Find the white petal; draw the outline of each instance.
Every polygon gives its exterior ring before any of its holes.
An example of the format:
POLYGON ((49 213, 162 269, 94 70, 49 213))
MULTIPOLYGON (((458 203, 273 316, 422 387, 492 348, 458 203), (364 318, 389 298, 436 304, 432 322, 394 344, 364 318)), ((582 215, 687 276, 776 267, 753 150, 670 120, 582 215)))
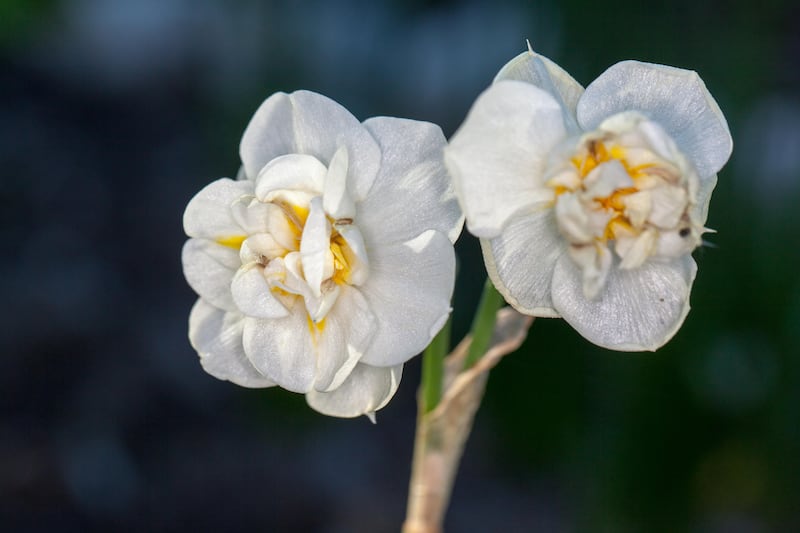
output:
POLYGON ((696 196, 696 203, 690 207, 690 215, 696 224, 703 226, 707 220, 709 204, 711 195, 717 183, 717 176, 716 174, 705 179, 701 180, 696 196))
POLYGON ((639 268, 623 271, 614 265, 605 286, 595 300, 589 300, 583 295, 580 270, 568 256, 563 256, 556 265, 553 280, 553 301, 556 308, 567 322, 589 341, 606 348, 623 351, 655 350, 664 344, 676 333, 689 311, 689 294, 696 271, 696 265, 689 255, 666 262, 648 261, 639 268))
POLYGON ((267 233, 260 233, 249 236, 242 244, 239 253, 242 265, 253 262, 266 262, 263 260, 269 260, 286 255, 289 251, 276 241, 272 235, 267 233))
POLYGON ((586 188, 586 195, 590 198, 595 199, 609 197, 615 190, 633 186, 634 182, 621 163, 617 160, 613 159, 600 165, 591 171, 584 181, 586 188))
POLYGON ((245 181, 234 181, 227 178, 223 178, 210 183, 195 195, 190 201, 186 208, 183 218, 184 231, 191 237, 210 239, 222 239, 241 235, 245 233, 234 217, 231 211, 232 205, 244 196, 253 196, 253 183, 245 181))
POLYGON ((605 244, 600 244, 594 243, 589 245, 579 246, 572 246, 567 250, 570 258, 581 269, 582 287, 584 297, 591 300, 595 299, 597 295, 604 287, 608 276, 610 272, 613 260, 612 255, 605 244))
POLYGON ((580 84, 558 65, 546 57, 530 50, 519 55, 507 63, 496 76, 494 81, 515 80, 529 83, 551 94, 560 104, 564 110, 566 123, 575 123, 576 109, 577 103, 584 90, 580 84))
POLYGON ((402 364, 388 368, 376 367, 364 364, 358 364, 343 384, 331 392, 310 391, 306 396, 307 401, 310 406, 321 413, 331 416, 350 418, 362 415, 370 415, 385 406, 395 393, 402 376, 402 364))
POLYGON ((593 242, 594 238, 593 225, 586 208, 581 202, 577 193, 566 192, 559 196, 555 206, 555 214, 560 231, 564 234, 568 241, 572 243, 576 243, 587 244, 593 242))
POLYGON ((671 229, 675 228, 682 217, 687 206, 687 194, 684 188, 673 186, 662 186, 650 190, 652 201, 652 210, 648 218, 649 222, 658 227, 664 229, 671 229))
POLYGON ((273 159, 261 170, 256 179, 255 194, 260 201, 272 201, 270 193, 283 190, 297 190, 315 194, 321 193, 327 169, 318 159, 312 156, 299 154, 290 154, 273 159))
POLYGON ((701 233, 688 227, 671 231, 664 231, 658 232, 658 238, 655 244, 654 255, 662 259, 668 260, 691 253, 701 242, 701 233), (684 232, 689 229, 688 233, 684 232))
POLYGON ((250 317, 259 318, 280 318, 288 315, 288 311, 273 294, 271 288, 263 274, 264 267, 256 263, 251 263, 240 268, 236 273, 231 284, 231 291, 234 302, 241 313, 250 317))
POLYGON ((364 240, 359 228, 353 225, 337 225, 336 228, 345 240, 347 244, 354 256, 348 258, 350 262, 350 276, 348 282, 352 285, 362 285, 369 275, 369 260, 364 240))
POLYGON ((652 208, 652 200, 650 191, 645 190, 629 194, 622 197, 622 202, 625 208, 624 213, 631 223, 632 227, 639 228, 643 225, 650 213, 652 208))
POLYGON ((439 126, 430 123, 389 117, 379 117, 367 120, 363 123, 380 144, 382 153, 381 168, 368 196, 359 205, 358 224, 368 241, 391 244, 404 242, 415 237, 425 230, 432 229, 442 232, 454 243, 462 230, 463 218, 450 177, 444 165, 443 152, 446 141, 439 126))
POLYGON ((243 316, 233 313, 227 313, 199 299, 192 308, 189 319, 189 337, 191 344, 199 354, 201 363, 205 371, 218 379, 227 380, 244 387, 259 388, 274 386, 272 382, 259 373, 246 358, 242 345, 243 316))
POLYGON ((581 126, 590 131, 596 128, 605 118, 622 111, 640 111, 662 126, 675 141, 680 149, 693 164, 701 178, 706 178, 718 172, 728 159, 732 150, 732 139, 724 116, 697 73, 677 68, 634 61, 624 61, 612 66, 587 87, 578 104, 578 119, 581 126))
POLYGON ((345 147, 341 147, 335 154, 327 170, 324 186, 323 205, 325 212, 334 219, 352 219, 356 213, 356 209, 347 187, 348 157, 347 151, 345 147))
POLYGON ((226 246, 204 239, 189 239, 185 244, 182 251, 182 260, 184 275, 188 283, 197 294, 214 306, 229 311, 236 311, 231 292, 231 283, 235 273, 241 264, 239 258, 238 249, 226 246))
POLYGON ((255 113, 242 138, 240 153, 247 175, 256 176, 267 163, 278 156, 289 154, 305 154, 317 157, 327 168, 339 146, 346 146, 349 157, 349 188, 355 201, 362 199, 366 194, 374 179, 380 162, 380 150, 376 142, 355 117, 333 100, 309 91, 298 91, 291 94, 277 93, 268 98, 255 113))
POLYGON ((231 205, 231 214, 237 225, 243 229, 245 234, 250 235, 256 233, 262 233, 266 231, 268 227, 271 205, 260 202, 252 195, 248 195, 240 198, 231 205))
POLYGON ((615 249, 621 260, 618 268, 625 269, 639 268, 655 251, 658 232, 652 228, 648 228, 635 238, 624 238, 617 241, 615 249))
POLYGON ((465 214, 470 232, 480 237, 489 238, 497 236, 506 222, 516 213, 553 200, 553 190, 542 185, 543 173, 548 153, 566 135, 561 106, 550 94, 527 83, 512 81, 501 81, 491 86, 474 103, 466 119, 445 150, 445 161, 453 177, 456 190, 465 214))
POLYGON ((498 237, 491 239, 481 239, 481 245, 488 274, 493 283, 509 304, 519 311, 529 315, 544 317, 557 317, 551 298, 551 282, 554 268, 557 260, 566 251, 566 242, 559 233, 552 208, 512 220, 498 237))
POLYGON ((318 351, 317 374, 314 389, 323 392, 338 388, 349 375, 366 350, 373 336, 376 319, 363 296, 357 289, 345 286, 336 301, 335 306, 326 317, 323 327, 316 338, 318 351))
POLYGON ((304 221, 299 217, 298 210, 305 209, 304 204, 290 204, 284 198, 280 198, 281 205, 273 203, 268 204, 268 229, 269 233, 278 246, 286 250, 297 251, 299 247, 304 221))
POLYGON ((406 361, 423 350, 445 323, 449 315, 455 275, 455 254, 451 243, 443 233, 428 231, 403 244, 370 249, 370 275, 361 290, 377 319, 375 325, 375 336, 362 360, 366 363, 381 366, 392 366, 406 361))
POLYGON ((330 243, 331 227, 323 210, 321 197, 316 197, 311 201, 309 214, 303 232, 300 248, 304 276, 312 292, 316 297, 320 297, 322 281, 331 277, 334 272, 333 255, 330 249, 330 243))
POLYGON ((287 317, 276 319, 266 319, 244 318, 243 345, 248 359, 258 371, 285 389, 295 392, 305 393, 312 389, 316 372, 316 351, 313 345, 307 313, 303 305, 295 305, 287 317))

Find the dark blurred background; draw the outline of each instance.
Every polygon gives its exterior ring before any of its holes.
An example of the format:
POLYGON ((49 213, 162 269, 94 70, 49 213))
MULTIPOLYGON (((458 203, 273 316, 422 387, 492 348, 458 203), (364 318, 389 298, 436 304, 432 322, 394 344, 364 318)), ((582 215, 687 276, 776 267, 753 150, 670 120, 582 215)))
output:
MULTIPOLYGON (((278 389, 247 391, 204 374, 186 338, 188 312, 195 297, 181 277, 182 212, 191 196, 215 178, 236 174, 240 135, 256 107, 273 91, 306 88, 331 96, 358 116, 395 115, 437 122, 449 137, 500 66, 525 49, 525 38, 586 85, 615 61, 632 58, 694 69, 700 73, 728 118, 736 146, 713 197, 708 225, 718 231, 696 255, 700 268, 692 296, 693 311, 673 341, 655 354, 620 354, 592 347, 560 320, 538 320, 522 350, 495 369, 453 495, 447 531, 636 532, 800 532, 800 132, 800 7, 787 0, 646 3, 638 0, 519 2, 274 2, 206 0, 1 0, 0 5, 0 319, 0 527, 5 531, 247 531, 396 532, 403 519, 412 446, 419 361, 409 364, 396 398, 378 415, 379 421, 329 419, 307 408, 302 397, 278 389)), ((462 265, 455 298, 455 335, 466 332, 484 274, 477 242, 466 233, 457 247, 462 265)))

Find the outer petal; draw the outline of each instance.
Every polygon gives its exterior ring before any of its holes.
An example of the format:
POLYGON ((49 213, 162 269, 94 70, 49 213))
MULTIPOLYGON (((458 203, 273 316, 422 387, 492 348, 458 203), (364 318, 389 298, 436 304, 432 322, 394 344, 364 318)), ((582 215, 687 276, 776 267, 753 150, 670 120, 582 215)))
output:
POLYGON ((444 234, 434 231, 427 231, 417 237, 403 244, 375 248, 370 250, 370 276, 362 287, 362 291, 377 319, 375 325, 375 335, 362 362, 378 366, 393 366, 404 362, 424 349, 444 324, 449 314, 455 275, 455 254, 451 243, 444 234))
POLYGON ((227 313, 210 305, 199 298, 192 309, 189 319, 189 337, 191 344, 199 354, 201 363, 206 372, 219 379, 227 380, 244 387, 259 388, 274 386, 272 382, 259 373, 246 358, 242 345, 243 316, 235 313, 227 313))
POLYGON ((298 91, 291 94, 277 93, 268 98, 256 112, 244 133, 240 147, 240 154, 247 176, 254 177, 270 161, 278 156, 295 153, 312 155, 328 166, 338 148, 345 145, 349 156, 348 187, 355 201, 365 197, 376 175, 380 162, 380 150, 376 142, 366 129, 343 107, 334 101, 319 94, 307 91, 298 91))
POLYGON ((563 69, 548 58, 529 49, 508 62, 495 77, 494 81, 515 80, 529 83, 547 92, 559 102, 565 112, 565 123, 574 126, 577 131, 576 112, 577 103, 584 90, 582 86, 563 69))
POLYGON ((363 415, 371 416, 376 411, 385 406, 395 393, 401 379, 403 364, 387 368, 377 367, 359 363, 340 387, 329 392, 310 391, 306 396, 308 404, 316 410, 326 415, 351 418, 363 415))
POLYGON ((559 232, 552 208, 521 216, 512 220, 498 237, 491 239, 481 239, 481 245, 488 274, 492 282, 509 304, 522 313, 542 317, 559 317, 551 299, 551 282, 556 262, 566 251, 566 242, 559 232))
POLYGON ((214 306, 229 311, 236 311, 231 292, 231 283, 237 268, 241 265, 239 257, 238 249, 203 239, 189 239, 185 244, 182 251, 182 261, 184 274, 188 283, 197 294, 214 306))
POLYGON ((667 342, 677 331, 683 322, 689 310, 689 294, 696 272, 696 264, 689 255, 665 263, 650 261, 635 269, 623 270, 614 265, 604 288, 594 300, 587 300, 583 295, 580 270, 568 256, 564 254, 557 263, 553 279, 553 303, 564 319, 589 341, 606 348, 623 351, 655 350, 667 342))
POLYGON ((222 178, 207 185, 192 198, 186 208, 183 218, 184 232, 191 237, 210 239, 223 239, 243 235, 245 232, 235 219, 231 209, 233 204, 243 196, 253 195, 253 183, 246 181, 234 181, 227 178, 222 178))
POLYGON ((450 177, 444 165, 443 150, 446 145, 446 139, 437 125, 425 122, 385 117, 368 119, 364 124, 380 144, 382 155, 381 168, 369 194, 359 206, 358 224, 368 241, 388 244, 404 242, 429 229, 436 230, 448 236, 453 243, 459 237, 463 223, 463 218, 450 177))
POLYGON ((566 135, 561 106, 550 94, 527 83, 512 81, 500 81, 489 88, 477 99, 466 119, 445 150, 445 160, 454 180, 455 186, 471 232, 480 237, 489 238, 497 236, 506 222, 517 212, 531 208, 540 202, 553 200, 552 190, 542 186, 542 176, 548 153, 566 135))
POLYGON ((624 61, 612 66, 588 86, 578 104, 578 119, 581 126, 588 131, 595 129, 605 118, 622 111, 640 111, 661 125, 674 140, 693 165, 702 179, 710 177, 719 171, 728 159, 732 150, 732 140, 727 123, 719 107, 696 72, 677 68, 634 61, 624 61))
POLYGON ((305 308, 298 300, 287 317, 276 319, 266 319, 244 318, 243 345, 248 359, 258 371, 285 389, 295 392, 306 393, 312 389, 316 373, 316 351, 313 345, 309 323, 305 308))

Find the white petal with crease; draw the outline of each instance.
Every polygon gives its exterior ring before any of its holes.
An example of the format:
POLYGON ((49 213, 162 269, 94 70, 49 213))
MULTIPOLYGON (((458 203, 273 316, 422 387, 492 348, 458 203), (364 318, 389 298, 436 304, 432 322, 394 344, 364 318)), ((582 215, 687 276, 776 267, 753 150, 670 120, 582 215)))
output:
POLYGON ((297 91, 291 94, 277 93, 266 100, 258 109, 244 133, 240 147, 240 153, 247 176, 256 176, 265 165, 278 156, 297 153, 314 156, 327 167, 339 147, 345 146, 350 157, 349 174, 352 180, 354 200, 359 200, 366 195, 376 175, 380 162, 380 150, 375 140, 356 118, 343 107, 331 99, 309 91, 297 91))
POLYGON ((308 404, 316 410, 326 415, 351 418, 363 415, 369 415, 385 406, 395 393, 399 384, 402 374, 402 364, 388 368, 376 367, 365 364, 357 364, 346 381, 338 388, 328 393, 313 391, 309 392, 306 396, 308 404))
POLYGON ((488 88, 474 103, 466 119, 445 150, 445 162, 454 179, 455 186, 471 233, 486 238, 497 236, 506 222, 516 213, 552 199, 552 191, 543 187, 542 176, 548 152, 566 136, 561 107, 550 94, 529 84, 515 81, 501 81, 488 88))
POLYGON ((218 379, 227 380, 244 387, 259 388, 275 386, 272 382, 255 370, 246 357, 242 345, 243 316, 233 313, 227 313, 214 307, 199 298, 192 309, 189 319, 189 338, 192 346, 198 353, 204 370, 218 379))
POLYGON ((288 311, 273 295, 270 287, 263 274, 263 267, 259 264, 249 264, 241 267, 236 273, 231 284, 231 291, 234 302, 241 313, 254 318, 279 318, 288 315, 288 311))
POLYGON ((318 391, 329 391, 340 386, 349 375, 368 347, 374 333, 375 318, 362 294, 355 288, 346 286, 337 300, 335 309, 327 315, 323 329, 317 337, 318 356, 317 367, 317 378, 313 388, 318 391))
POLYGON ((614 266, 607 279, 605 289, 592 301, 585 297, 581 288, 581 271, 566 254, 558 262, 554 271, 552 295, 554 304, 566 321, 588 340, 600 346, 615 350, 630 351, 655 350, 664 344, 677 332, 689 310, 689 294, 696 272, 696 264, 689 255, 667 262, 648 262, 636 269, 622 270, 614 266))
POLYGON ((380 144, 383 156, 380 170, 368 197, 359 204, 358 220, 360 229, 368 240, 388 244, 402 243, 417 236, 424 230, 432 229, 445 233, 453 243, 461 233, 463 218, 450 177, 444 164, 443 151, 447 141, 438 126, 430 123, 389 117, 378 117, 367 120, 364 124, 380 144), (416 157, 407 157, 412 152, 416 157))
POLYGON ((245 318, 243 332, 243 347, 248 359, 259 372, 283 388, 294 392, 305 393, 311 390, 315 381, 316 367, 316 355, 309 333, 309 321, 303 305, 296 305, 288 316, 277 319, 267 319, 245 318))
POLYGON ((481 245, 488 274, 493 283, 509 304, 521 312, 534 316, 547 317, 557 317, 558 313, 553 307, 551 296, 551 281, 556 262, 565 251, 563 239, 559 232, 552 210, 543 210, 533 214, 513 219, 498 237, 491 239, 481 239, 481 245))
POLYGON ((182 251, 182 262, 184 274, 188 283, 198 295, 216 307, 230 311, 236 310, 231 294, 230 286, 234 275, 240 264, 238 250, 203 239, 189 239, 185 244, 182 251))
POLYGON ((321 192, 327 171, 326 167, 316 158, 308 155, 300 154, 292 154, 279 157, 269 162, 258 175, 255 186, 255 194, 260 201, 268 200, 271 192, 287 189, 294 191, 305 191, 313 194, 321 192))
POLYGON ((439 232, 427 231, 414 239, 402 244, 376 248, 370 251, 370 275, 361 290, 376 317, 374 337, 362 361, 376 366, 390 366, 404 362, 424 349, 444 324, 449 314, 454 281, 455 257, 453 248, 448 238, 439 232))
POLYGON ((702 180, 717 173, 728 159, 732 150, 732 139, 725 119, 717 104, 696 72, 677 68, 634 61, 623 61, 612 66, 587 87, 577 106, 579 123, 587 131, 593 130, 607 117, 625 111, 640 111, 663 127, 693 164, 702 180))
POLYGON ((230 207, 242 197, 254 194, 252 183, 244 181, 234 181, 227 178, 223 178, 215 181, 206 186, 191 199, 184 212, 183 221, 184 230, 189 237, 212 239, 224 238, 243 234, 242 226, 236 222, 230 207))
POLYGON ((576 127, 575 120, 577 103, 584 90, 580 84, 558 65, 546 57, 529 50, 519 55, 507 63, 496 76, 494 81, 515 80, 529 83, 551 94, 562 107, 565 115, 565 123, 573 123, 576 127))

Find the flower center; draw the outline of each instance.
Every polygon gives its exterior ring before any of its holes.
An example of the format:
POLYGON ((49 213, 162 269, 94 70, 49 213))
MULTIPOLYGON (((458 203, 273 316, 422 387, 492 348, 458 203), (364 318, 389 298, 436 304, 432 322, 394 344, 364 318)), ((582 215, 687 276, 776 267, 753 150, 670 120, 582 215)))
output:
POLYGON ((694 212, 698 178, 672 140, 658 125, 635 113, 624 113, 609 118, 597 130, 572 141, 572 148, 551 161, 546 173, 546 185, 553 190, 556 221, 561 233, 569 243, 570 256, 583 271, 585 296, 593 299, 603 285, 614 260, 611 250, 615 253, 619 268, 626 269, 636 268, 652 257, 672 258, 691 252, 700 242, 700 237, 704 229, 694 212))
POLYGON ((222 235, 215 239, 219 245, 238 250, 240 265, 231 282, 231 295, 238 310, 246 316, 262 319, 283 318, 288 314, 306 317, 312 337, 316 341, 325 329, 326 317, 336 303, 341 291, 364 284, 370 272, 365 244, 356 222, 357 208, 348 188, 348 157, 346 149, 341 148, 335 152, 327 166, 314 156, 303 154, 287 154, 275 158, 264 166, 253 183, 253 193, 239 197, 229 207, 229 217, 243 232, 235 235, 222 235))
POLYGON ((366 276, 367 262, 360 233, 351 218, 335 219, 324 212, 321 197, 308 194, 288 194, 288 198, 278 195, 271 203, 273 207, 269 220, 269 236, 278 246, 267 250, 260 260, 273 293, 288 309, 299 297, 305 302, 311 332, 316 335, 323 330, 325 317, 336 301, 342 286, 362 284, 366 276))

